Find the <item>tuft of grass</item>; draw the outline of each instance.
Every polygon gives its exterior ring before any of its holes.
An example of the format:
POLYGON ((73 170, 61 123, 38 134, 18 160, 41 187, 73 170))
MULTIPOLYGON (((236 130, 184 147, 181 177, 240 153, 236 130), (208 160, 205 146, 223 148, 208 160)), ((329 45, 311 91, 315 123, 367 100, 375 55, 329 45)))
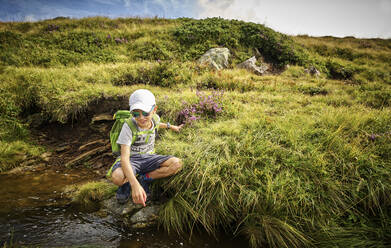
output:
POLYGON ((89 182, 80 186, 76 186, 76 191, 72 193, 72 202, 75 203, 86 206, 99 202, 112 196, 118 187, 108 182, 97 181, 95 182, 89 182))

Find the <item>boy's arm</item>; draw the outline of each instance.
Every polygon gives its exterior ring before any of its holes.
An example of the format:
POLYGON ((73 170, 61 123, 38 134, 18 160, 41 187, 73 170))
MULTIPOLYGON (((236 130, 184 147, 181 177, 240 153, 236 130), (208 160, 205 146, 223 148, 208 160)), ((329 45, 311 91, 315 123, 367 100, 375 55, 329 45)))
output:
POLYGON ((178 126, 169 124, 170 123, 160 123, 159 126, 159 128, 167 128, 173 130, 177 132, 181 131, 179 130, 185 125, 183 124, 182 124, 178 126))
POLYGON ((121 166, 124 173, 130 184, 132 190, 132 196, 133 202, 137 204, 141 204, 145 207, 146 198, 146 194, 144 190, 136 178, 130 164, 130 146, 126 145, 121 145, 121 166))

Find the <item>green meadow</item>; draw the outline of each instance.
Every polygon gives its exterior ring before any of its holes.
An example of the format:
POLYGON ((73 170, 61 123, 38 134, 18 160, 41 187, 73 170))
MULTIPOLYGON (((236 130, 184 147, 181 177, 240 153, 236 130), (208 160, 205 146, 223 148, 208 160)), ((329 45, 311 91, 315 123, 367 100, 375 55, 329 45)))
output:
POLYGON ((172 195, 160 213, 160 225, 169 232, 190 233, 198 228, 212 234, 220 230, 247 237, 251 247, 389 247, 391 237, 391 40, 297 36, 286 36, 260 24, 214 18, 202 20, 184 19, 142 19, 138 18, 116 19, 96 17, 81 19, 59 18, 32 23, 0 23, 0 172, 20 166, 26 160, 39 157, 47 149, 32 138, 28 118, 33 114, 39 114, 47 122, 74 123, 85 114, 89 105, 109 99, 128 97, 134 89, 147 88, 157 96, 158 111, 163 121, 178 124, 187 123, 180 133, 162 131, 156 148, 158 153, 175 155, 184 161, 184 169, 172 179, 159 182, 172 195), (230 68, 219 71, 197 64, 197 59, 208 50, 215 47, 228 47, 231 53, 230 68), (235 65, 255 55, 257 51, 261 53, 264 60, 280 73, 259 76, 242 69, 236 69, 235 65), (315 78, 304 71, 312 65, 322 74, 315 78), (196 109, 193 120, 183 113, 196 109))

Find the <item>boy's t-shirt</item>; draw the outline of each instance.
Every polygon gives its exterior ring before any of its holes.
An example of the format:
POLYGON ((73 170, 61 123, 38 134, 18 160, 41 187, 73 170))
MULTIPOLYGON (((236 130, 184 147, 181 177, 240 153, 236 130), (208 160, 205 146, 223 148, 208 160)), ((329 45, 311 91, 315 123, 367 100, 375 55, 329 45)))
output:
MULTIPOLYGON (((123 126, 119 136, 116 143, 121 145, 122 144, 130 146, 131 144, 130 151, 130 155, 138 154, 142 153, 143 154, 147 153, 151 154, 154 153, 154 146, 155 142, 156 132, 153 132, 149 134, 139 134, 138 135, 134 143, 131 146, 132 137, 133 135, 131 130, 127 123, 125 122, 123 126), (150 136, 149 137, 148 142, 146 142, 148 135, 150 136)), ((136 122, 133 118, 132 120, 136 125, 138 131, 145 131, 154 129, 154 124, 152 120, 152 128, 150 129, 141 129, 137 126, 136 122)), ((158 119, 160 122, 160 118, 158 115, 158 119)))

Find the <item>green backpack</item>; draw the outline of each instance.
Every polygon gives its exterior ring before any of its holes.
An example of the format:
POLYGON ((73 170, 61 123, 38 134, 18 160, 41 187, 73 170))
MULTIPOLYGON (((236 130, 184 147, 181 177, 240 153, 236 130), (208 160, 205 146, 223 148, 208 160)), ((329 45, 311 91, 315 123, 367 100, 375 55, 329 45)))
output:
MULTIPOLYGON (((149 134, 147 137, 146 142, 148 142, 149 137, 159 126, 159 117, 155 114, 152 118, 154 125, 154 129, 145 131, 139 131, 137 127, 132 118, 131 112, 128 110, 119 110, 114 114, 113 118, 115 121, 111 129, 110 134, 110 141, 113 155, 119 156, 121 149, 120 145, 116 143, 120 134, 123 124, 127 123, 132 132, 132 137, 131 146, 136 140, 138 135, 147 133, 149 134)), ((111 177, 112 169, 115 163, 116 163, 121 159, 118 157, 109 170, 106 175, 109 179, 111 177)))
POLYGON ((148 134, 146 142, 148 142, 149 137, 159 126, 159 119, 157 115, 155 114, 152 118, 152 120, 154 124, 154 129, 145 131, 139 131, 137 127, 135 122, 132 120, 132 116, 130 111, 126 110, 119 110, 114 114, 113 119, 115 119, 115 123, 114 123, 110 132, 110 140, 112 151, 113 154, 119 156, 120 154, 120 149, 121 151, 120 145, 116 143, 118 139, 120 133, 125 122, 126 123, 127 123, 132 132, 133 136, 132 137, 131 146, 136 140, 138 135, 143 134, 148 134))

